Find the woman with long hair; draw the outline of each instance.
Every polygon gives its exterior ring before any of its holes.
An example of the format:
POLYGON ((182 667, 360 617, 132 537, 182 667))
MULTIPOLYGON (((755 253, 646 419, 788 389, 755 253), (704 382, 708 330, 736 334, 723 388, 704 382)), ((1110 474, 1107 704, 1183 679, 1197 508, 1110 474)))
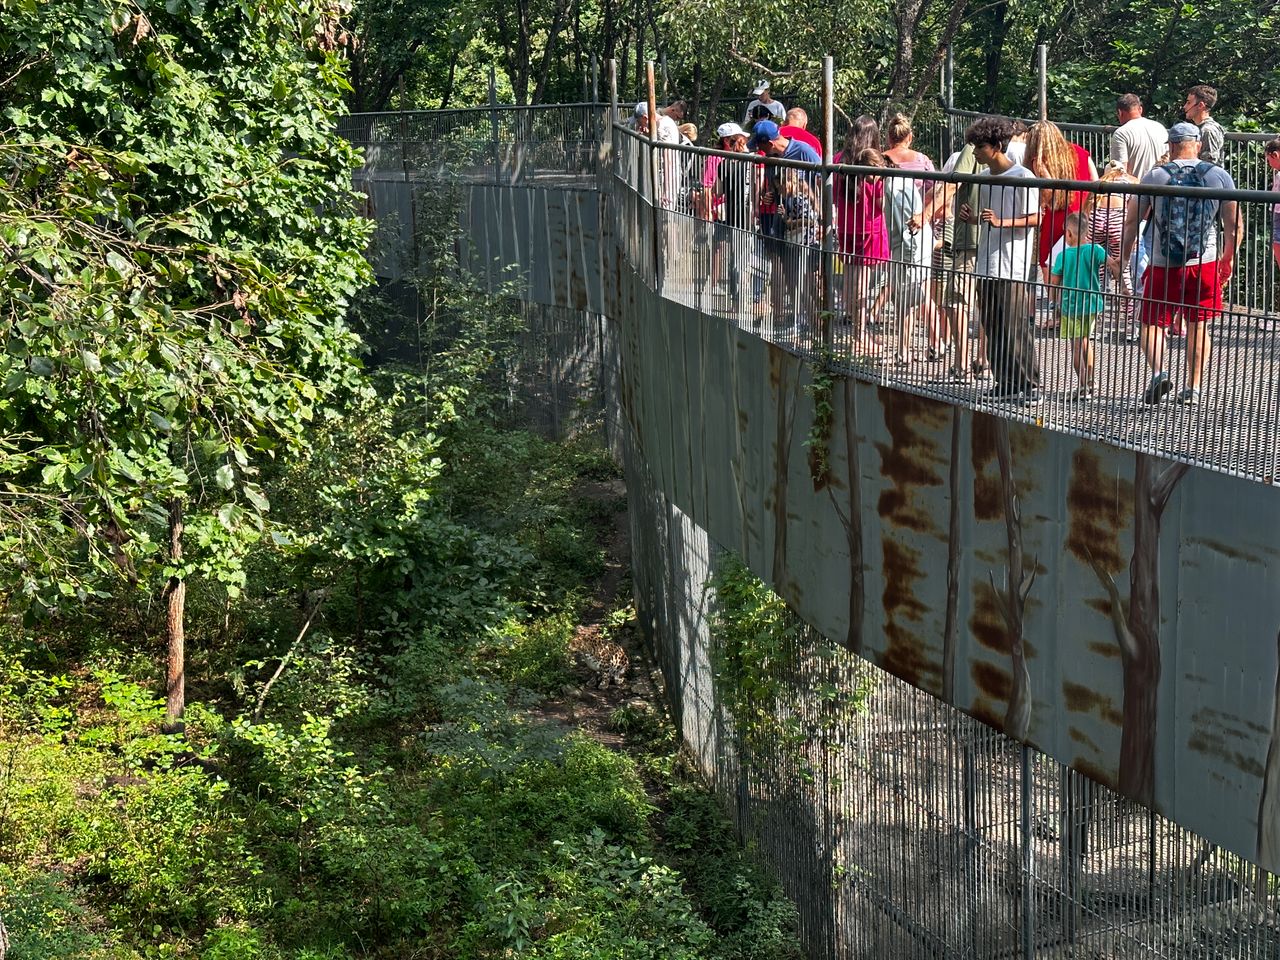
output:
MULTIPOLYGON (((885 134, 888 147, 883 153, 897 168, 905 170, 935 171, 935 165, 928 155, 913 149, 914 133, 910 119, 899 111, 890 117, 885 128, 885 134)), ((926 286, 924 301, 919 304, 921 315, 926 322, 929 339, 928 356, 930 360, 941 359, 945 350, 941 316, 930 290, 926 286)), ((927 180, 914 180, 912 185, 927 203, 932 194, 934 185, 927 180)), ((888 291, 884 290, 877 302, 877 310, 887 299, 888 291)), ((920 223, 918 216, 914 227, 918 230, 931 225, 920 223)), ((930 229, 928 236, 932 238, 933 234, 930 229)))
MULTIPOLYGON (((855 355, 876 356, 879 348, 867 332, 864 315, 872 287, 872 275, 884 270, 890 251, 884 215, 884 184, 882 176, 842 174, 834 178, 838 233, 843 270, 843 295, 845 310, 852 322, 855 355)), ((844 150, 835 158, 837 162, 880 168, 891 165, 876 148, 865 148, 852 156, 844 150)))
MULTIPOLYGON (((1034 175, 1040 178, 1091 182, 1098 178, 1095 165, 1085 148, 1068 142, 1057 125, 1050 121, 1042 120, 1031 125, 1026 148, 1026 165, 1034 175)), ((1038 235, 1038 261, 1040 265, 1042 283, 1048 283, 1048 269, 1055 247, 1064 237, 1067 214, 1081 210, 1085 200, 1085 191, 1061 189, 1039 191, 1042 210, 1038 235)), ((1057 327, 1056 321, 1049 323, 1050 327, 1057 327)))

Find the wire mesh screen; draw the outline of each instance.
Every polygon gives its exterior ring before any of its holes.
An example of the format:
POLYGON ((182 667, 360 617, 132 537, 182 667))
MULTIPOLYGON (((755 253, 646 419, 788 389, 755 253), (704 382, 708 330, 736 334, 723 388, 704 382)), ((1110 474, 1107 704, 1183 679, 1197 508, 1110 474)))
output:
POLYGON ((713 576, 726 554, 682 514, 660 497, 632 455, 628 460, 637 602, 663 674, 672 713, 689 749, 748 843, 779 877, 800 911, 800 939, 807 955, 816 958, 1264 958, 1279 952, 1276 878, 1030 748, 1021 745, 827 641, 788 613, 787 638, 747 690, 726 680, 723 643, 713 626, 719 601, 713 576))
POLYGON ((747 153, 730 156, 652 143, 616 128, 611 201, 622 211, 615 228, 624 253, 661 297, 723 318, 803 356, 820 357, 859 378, 1266 482, 1280 478, 1280 447, 1272 426, 1280 415, 1280 329, 1275 312, 1276 261, 1270 243, 1275 195, 1199 187, 1138 187, 1122 183, 1029 180, 834 166, 779 165, 747 153), (1130 200, 1140 211, 1132 236, 1123 235, 1130 200), (1216 262, 1227 246, 1235 252, 1230 274, 1216 262), (833 195, 829 221, 822 214, 826 189, 833 195))
POLYGON ((350 115, 339 119, 338 133, 364 150, 364 165, 359 175, 399 174, 411 179, 448 179, 481 183, 557 185, 565 188, 594 189, 604 115, 602 106, 590 104, 499 107, 350 115))

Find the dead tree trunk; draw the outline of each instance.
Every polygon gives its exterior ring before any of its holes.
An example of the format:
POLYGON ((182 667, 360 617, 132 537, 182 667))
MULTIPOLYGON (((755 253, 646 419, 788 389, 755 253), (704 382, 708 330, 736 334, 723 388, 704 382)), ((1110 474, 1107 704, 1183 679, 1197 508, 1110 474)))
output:
POLYGON ((184 514, 182 501, 176 497, 170 503, 169 526, 169 557, 171 565, 178 571, 170 578, 165 589, 167 656, 165 719, 162 728, 167 734, 183 731, 183 717, 185 710, 185 581, 180 571, 183 555, 184 514))
MULTIPOLYGON (((1280 864, 1280 659, 1278 661, 1270 745, 1268 750, 1258 816, 1258 840, 1257 861, 1268 870, 1275 871, 1280 864)), ((1280 658, 1280 633, 1277 637, 1277 653, 1280 658)))
POLYGON ((961 508, 959 494, 961 454, 961 430, 960 407, 953 407, 949 475, 949 489, 950 493, 946 592, 946 605, 944 621, 943 672, 943 699, 950 704, 955 704, 955 670, 957 653, 960 543, 959 526, 961 508))
POLYGON ((830 485, 828 491, 845 530, 849 554, 850 580, 848 606, 848 629, 844 645, 853 653, 861 655, 864 646, 863 627, 865 604, 865 590, 863 566, 863 539, 861 517, 861 490, 859 450, 856 429, 855 383, 851 377, 842 381, 847 476, 849 504, 847 513, 841 509, 830 485))
POLYGON ((1123 723, 1119 770, 1119 787, 1121 792, 1149 806, 1153 800, 1158 687, 1161 673, 1159 580, 1159 547, 1161 518, 1174 489, 1188 469, 1187 464, 1177 463, 1162 467, 1160 460, 1139 452, 1136 456, 1135 482, 1134 549, 1130 567, 1130 590, 1127 637, 1121 638, 1121 656, 1123 671, 1123 723))
POLYGON ((1000 418, 996 423, 997 439, 997 457, 999 466, 1007 540, 1007 565, 1005 589, 1001 592, 991 574, 991 584, 1006 624, 1011 662, 1011 690, 1004 723, 1004 733, 1013 738, 1024 741, 1029 730, 1031 709, 1029 672, 1026 665, 1023 626, 1024 605, 1035 581, 1037 561, 1032 562, 1030 571, 1025 571, 1019 503, 1013 473, 1009 421, 1000 418))

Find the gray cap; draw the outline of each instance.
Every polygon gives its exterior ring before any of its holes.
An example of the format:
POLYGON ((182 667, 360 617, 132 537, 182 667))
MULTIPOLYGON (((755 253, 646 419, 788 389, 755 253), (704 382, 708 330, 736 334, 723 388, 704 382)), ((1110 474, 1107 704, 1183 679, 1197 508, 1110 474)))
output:
POLYGON ((1168 143, 1176 143, 1190 141, 1199 141, 1201 137, 1200 129, 1195 124, 1188 122, 1178 122, 1168 129, 1168 143))

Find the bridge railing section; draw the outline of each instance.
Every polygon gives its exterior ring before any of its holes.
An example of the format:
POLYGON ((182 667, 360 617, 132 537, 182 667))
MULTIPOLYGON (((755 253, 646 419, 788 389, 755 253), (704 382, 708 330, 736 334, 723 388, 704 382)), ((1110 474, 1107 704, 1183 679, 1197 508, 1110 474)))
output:
POLYGON ((339 133, 364 151, 364 165, 359 174, 366 177, 398 177, 512 185, 547 183, 587 189, 595 188, 604 115, 599 104, 580 103, 518 107, 503 105, 480 108, 352 114, 340 119, 339 133))
MULTIPOLYGON (((829 361, 865 379, 981 410, 1267 482, 1280 473, 1280 325, 1276 321, 1271 233, 1274 193, 1025 179, 1013 187, 991 177, 807 164, 658 144, 617 125, 614 131, 615 234, 642 277, 663 297, 720 316, 791 350, 829 361), (1217 305, 1213 267, 1144 270, 1145 292, 1120 248, 1124 210, 1139 199, 1174 217, 1185 249, 1196 250, 1209 239, 1188 220, 1236 205, 1238 225, 1234 269, 1217 305), (956 195, 1011 210, 1028 187, 1058 197, 1082 216, 1082 246, 1096 245, 1088 268, 1055 282, 1049 268, 1057 261, 1067 208, 1044 214, 1040 229, 989 228, 996 262, 1008 261, 998 282, 977 277, 971 251, 954 250, 956 195), (777 215, 762 217, 760 202, 773 189, 781 194, 777 215), (950 197, 930 223, 923 214, 939 191, 950 197), (823 187, 834 193, 833 214, 824 217, 823 187)), ((1156 257, 1175 258, 1177 244, 1160 244, 1156 257)), ((1217 249, 1226 243, 1224 224, 1216 225, 1217 249)), ((1147 227, 1133 248, 1154 242, 1147 227)))

